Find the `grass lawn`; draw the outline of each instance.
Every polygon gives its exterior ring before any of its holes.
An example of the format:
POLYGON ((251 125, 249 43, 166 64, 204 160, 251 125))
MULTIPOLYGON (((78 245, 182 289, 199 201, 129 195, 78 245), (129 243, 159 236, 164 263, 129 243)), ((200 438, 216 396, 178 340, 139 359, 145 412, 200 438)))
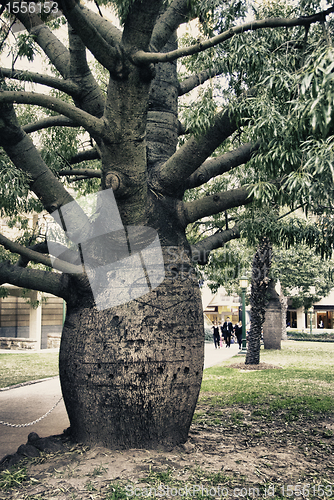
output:
POLYGON ((205 414, 201 415, 200 409, 195 413, 194 422, 205 420, 206 424, 210 426, 210 412, 209 407, 221 409, 238 405, 252 406, 252 412, 270 419, 279 414, 281 418, 290 421, 303 418, 315 418, 320 413, 334 411, 334 343, 296 342, 288 341, 282 343, 282 351, 271 351, 261 350, 261 362, 274 365, 283 368, 278 369, 243 371, 229 367, 236 362, 235 358, 227 361, 222 364, 205 370, 200 394, 199 403, 205 404, 206 408, 205 414))
POLYGON ((41 379, 58 375, 58 352, 54 352, 36 353, 31 352, 27 353, 0 353, 0 388, 9 386, 33 380, 41 379))

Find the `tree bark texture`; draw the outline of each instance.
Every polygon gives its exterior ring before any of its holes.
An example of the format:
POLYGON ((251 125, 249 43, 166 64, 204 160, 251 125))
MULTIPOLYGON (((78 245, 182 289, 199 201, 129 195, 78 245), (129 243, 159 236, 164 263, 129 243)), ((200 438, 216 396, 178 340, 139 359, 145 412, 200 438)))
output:
POLYGON ((272 256, 272 250, 270 241, 265 237, 260 243, 258 248, 254 256, 252 264, 251 295, 250 294, 251 316, 251 325, 248 340, 248 347, 245 362, 245 364, 259 364, 260 360, 260 349, 262 329, 265 318, 265 309, 267 300, 266 293, 270 279, 269 274, 272 256))
POLYGON ((60 373, 63 395, 71 426, 71 434, 76 441, 92 444, 100 444, 111 448, 154 447, 160 444, 173 446, 186 441, 201 384, 204 354, 203 329, 203 316, 198 285, 190 276, 176 277, 176 267, 173 263, 173 270, 163 284, 149 294, 122 306, 103 311, 96 311, 89 299, 73 306, 69 303, 61 341, 60 358, 60 373))

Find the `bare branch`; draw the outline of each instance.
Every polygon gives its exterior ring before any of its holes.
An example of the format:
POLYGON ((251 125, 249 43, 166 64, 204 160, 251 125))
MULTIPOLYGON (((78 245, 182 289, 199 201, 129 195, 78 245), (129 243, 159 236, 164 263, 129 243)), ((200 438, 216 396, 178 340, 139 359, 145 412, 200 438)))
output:
POLYGON ((68 291, 68 283, 69 277, 65 274, 56 273, 34 269, 28 268, 23 268, 13 265, 8 262, 2 262, 0 265, 0 284, 4 284, 7 283, 21 287, 37 290, 48 293, 67 299, 68 291))
POLYGON ((33 123, 22 126, 22 128, 27 134, 30 133, 47 128, 56 126, 65 127, 79 127, 79 125, 68 118, 64 116, 60 115, 58 116, 54 116, 39 120, 33 123))
POLYGON ((204 184, 214 177, 229 171, 234 168, 245 163, 251 159, 252 155, 256 153, 260 145, 259 141, 258 143, 247 143, 232 151, 226 153, 218 157, 205 161, 187 180, 185 186, 187 190, 204 184))
POLYGON ((83 10, 79 4, 70 0, 62 0, 63 12, 68 21, 71 26, 80 37, 86 46, 100 63, 113 75, 118 77, 122 77, 122 73, 123 65, 122 61, 123 57, 119 46, 115 47, 109 44, 96 28, 95 25, 90 22, 89 18, 86 14, 88 9, 83 10))
MULTIPOLYGON (((31 140, 22 129, 19 124, 12 104, 2 104, 0 107, 0 144, 3 148, 17 169, 22 171, 29 175, 30 183, 30 188, 38 197, 41 201, 44 207, 51 213, 63 206, 74 201, 73 197, 68 192, 47 166, 31 140)), ((71 234, 82 233, 82 227, 87 223, 87 218, 85 214, 78 205, 73 203, 73 215, 71 234)))
POLYGON ((71 158, 69 162, 72 165, 80 163, 84 161, 86 161, 100 159, 100 155, 97 149, 96 148, 92 148, 92 149, 80 152, 71 158))
MULTIPOLYGON (((89 67, 87 60, 87 52, 85 44, 70 25, 68 25, 68 34, 70 54, 70 65, 69 76, 72 81, 76 82, 80 89, 80 94, 74 97, 74 102, 77 107, 98 118, 102 118, 105 107, 105 97, 100 87, 96 81, 89 67)), ((100 139, 96 138, 97 142, 100 139)))
POLYGON ((34 262, 39 263, 51 268, 53 267, 58 270, 65 273, 74 274, 82 273, 82 266, 78 266, 65 262, 61 261, 58 259, 52 260, 48 255, 42 254, 34 250, 30 249, 8 239, 4 235, 0 234, 0 243, 5 249, 9 250, 13 253, 19 254, 29 260, 34 262))
POLYGON ((217 68, 212 68, 204 70, 197 74, 191 76, 180 82, 178 91, 180 96, 182 96, 189 92, 200 85, 201 85, 210 79, 221 74, 223 70, 219 67, 215 67, 217 68))
MULTIPOLYGON (((48 247, 46 241, 43 242, 39 243, 37 243, 32 246, 27 247, 28 249, 33 250, 37 252, 47 254, 48 252, 48 247)), ((26 267, 30 261, 29 258, 25 257, 21 255, 17 263, 16 262, 16 266, 22 267, 26 267)))
POLYGON ((121 43, 122 33, 117 27, 106 19, 95 13, 89 9, 82 5, 81 6, 82 11, 86 18, 95 28, 103 37, 110 46, 117 47, 121 43))
POLYGON ((233 27, 217 36, 191 46, 182 48, 166 53, 150 53, 140 50, 133 55, 132 59, 135 64, 145 64, 163 62, 170 62, 179 58, 199 53, 224 42, 236 35, 244 32, 267 28, 306 26, 318 22, 322 22, 330 13, 334 12, 334 5, 326 10, 310 16, 304 16, 292 19, 286 18, 271 18, 245 23, 239 26, 233 27))
POLYGON ((150 43, 150 52, 156 52, 162 49, 170 39, 173 34, 181 24, 188 22, 190 17, 189 14, 189 0, 174 0, 164 13, 158 20, 153 31, 150 43))
POLYGON ((60 177, 61 176, 82 176, 85 178, 101 178, 102 174, 100 170, 86 169, 74 169, 72 170, 64 170, 59 172, 60 177))
POLYGON ((234 133, 237 128, 236 123, 232 120, 228 111, 223 111, 215 117, 214 123, 201 138, 192 137, 171 156, 163 166, 158 175, 158 185, 154 189, 161 189, 168 192, 172 192, 180 188, 189 176, 199 168, 202 164, 222 142, 234 133))
POLYGON ((7 68, 0 68, 0 78, 8 78, 23 81, 36 83, 44 85, 61 91, 73 96, 74 95, 80 93, 80 86, 71 81, 67 80, 66 81, 61 79, 38 73, 28 71, 14 70, 7 68))
POLYGON ((206 265, 211 251, 222 247, 229 241, 240 238, 240 234, 239 230, 237 226, 230 229, 223 231, 219 231, 212 235, 202 240, 196 244, 191 246, 192 256, 192 260, 197 262, 200 265, 206 265))
POLYGON ((232 190, 223 193, 206 196, 200 199, 194 201, 183 203, 184 217, 184 221, 186 225, 196 221, 204 217, 210 216, 232 208, 246 205, 252 202, 252 197, 249 197, 249 191, 245 188, 240 188, 232 190))
POLYGON ((48 95, 31 92, 9 91, 4 91, 0 93, 0 103, 10 103, 31 104, 41 106, 60 113, 68 117, 89 132, 93 134, 99 134, 103 135, 104 123, 102 119, 99 119, 61 100, 48 95))

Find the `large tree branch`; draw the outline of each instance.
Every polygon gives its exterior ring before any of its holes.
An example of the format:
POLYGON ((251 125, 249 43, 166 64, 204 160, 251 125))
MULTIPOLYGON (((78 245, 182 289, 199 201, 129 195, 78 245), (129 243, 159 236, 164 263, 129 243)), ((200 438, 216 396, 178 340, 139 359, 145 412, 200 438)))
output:
POLYGON ((222 247, 229 241, 240 238, 240 234, 239 230, 237 226, 230 229, 223 231, 219 231, 212 235, 202 240, 196 244, 191 246, 192 260, 196 262, 201 265, 206 265, 208 262, 208 258, 211 251, 222 247))
MULTIPOLYGON (((32 246, 27 247, 28 249, 33 250, 37 252, 47 254, 48 252, 48 246, 46 241, 43 242, 39 243, 37 243, 32 246)), ((30 260, 29 258, 22 255, 21 255, 19 259, 15 265, 21 267, 25 267, 29 264, 30 260)))
POLYGON ((249 197, 249 191, 245 188, 240 188, 232 190, 223 193, 206 196, 200 199, 194 201, 183 203, 184 224, 187 225, 198 220, 221 212, 233 208, 245 205, 252 202, 252 197, 249 197))
POLYGON ((81 234, 83 228, 88 221, 86 216, 77 203, 72 203, 74 200, 61 183, 50 170, 45 163, 31 140, 22 129, 19 124, 12 104, 2 104, 0 107, 0 144, 14 164, 18 169, 28 174, 30 181, 30 188, 37 196, 41 201, 44 207, 51 213, 57 210, 64 205, 70 203, 72 211, 70 225, 67 223, 67 228, 68 234, 72 235, 81 234))
POLYGON ((116 48, 109 44, 96 28, 94 24, 91 23, 86 13, 88 9, 83 10, 80 5, 73 0, 63 0, 62 3, 63 12, 69 23, 74 30, 94 56, 113 76, 122 76, 122 54, 118 45, 116 48))
POLYGON ((36 121, 36 122, 24 125, 22 128, 27 134, 47 128, 58 126, 63 127, 78 127, 79 125, 68 118, 64 116, 60 115, 58 116, 53 116, 43 119, 36 121))
POLYGON ((248 143, 243 145, 232 151, 226 153, 220 156, 206 161, 186 180, 185 187, 187 189, 191 189, 204 184, 214 177, 230 171, 232 169, 249 161, 256 152, 260 146, 260 142, 256 143, 248 143))
POLYGON ((201 85, 210 79, 221 74, 223 70, 219 67, 215 67, 217 68, 212 68, 204 70, 198 74, 192 75, 181 82, 180 81, 178 92, 180 97, 189 92, 200 85, 201 85))
POLYGON ((66 294, 66 286, 67 276, 62 274, 55 273, 33 269, 21 268, 13 265, 8 262, 0 263, 0 284, 4 284, 8 283, 17 286, 41 291, 65 298, 66 294))
MULTIPOLYGON (((78 58, 78 51, 72 51, 73 47, 70 39, 70 46, 71 52, 63 46, 50 30, 44 26, 36 15, 32 14, 22 16, 20 12, 20 19, 26 27, 35 37, 37 42, 44 51, 50 60, 60 72, 64 78, 71 77, 73 85, 77 84, 77 87, 80 91, 80 101, 76 100, 76 105, 80 108, 94 116, 102 117, 104 110, 105 100, 102 92, 100 88, 97 84, 87 64, 83 67, 82 63, 83 57, 79 57, 82 71, 78 71, 78 65, 75 64, 75 59, 78 58), (75 73, 72 68, 76 69, 75 73)), ((82 41, 86 45, 92 41, 89 35, 82 41)), ((109 58, 113 55, 108 44, 108 54, 109 58)), ((64 91, 73 96, 78 97, 77 93, 73 94, 67 91, 65 86, 64 91)), ((84 24, 79 22, 80 26, 84 29, 84 24)), ((89 11, 86 8, 85 12, 89 11)))
POLYGON ((18 286, 24 288, 32 289, 52 294, 64 298, 66 301, 68 288, 68 275, 28 268, 24 268, 13 265, 8 262, 2 262, 0 265, 0 284, 6 284, 6 283, 18 286))
MULTIPOLYGON (((29 13, 23 13, 20 9, 16 16, 25 27, 29 33, 33 35, 36 42, 42 49, 51 62, 64 78, 67 78, 69 67, 69 51, 42 21, 37 14, 29 13)), ((6 0, 1 0, 1 5, 8 4, 6 0)), ((13 10, 13 0, 10 1, 11 7, 11 13, 13 10)))
POLYGON ((171 4, 158 20, 153 31, 150 43, 150 52, 156 52, 163 49, 163 48, 168 42, 173 34, 181 24, 189 21, 189 0, 174 0, 171 4))
POLYGON ((86 178, 101 178, 102 174, 101 170, 85 169, 74 169, 72 170, 64 170, 59 172, 60 177, 61 176, 82 176, 86 178))
POLYGON ((214 123, 201 138, 192 137, 169 158, 158 173, 154 183, 155 190, 160 190, 168 192, 175 192, 176 189, 184 188, 183 184, 189 176, 199 168, 202 164, 222 142, 234 133, 237 128, 236 122, 231 118, 229 111, 223 111, 215 117, 214 123))
POLYGON ((69 76, 80 88, 80 94, 74 97, 74 102, 77 107, 95 117, 100 118, 103 116, 105 105, 105 98, 100 87, 97 83, 88 65, 86 55, 86 46, 71 26, 69 24, 68 28, 70 55, 70 67, 69 76))
POLYGON ((35 105, 41 106, 57 112, 68 117, 89 132, 89 133, 103 136, 104 121, 93 116, 86 112, 79 109, 74 106, 54 97, 42 94, 31 92, 9 91, 0 92, 0 103, 15 103, 35 105))
POLYGON ((80 86, 69 80, 64 80, 47 75, 42 74, 28 71, 14 70, 7 68, 0 68, 0 78, 8 78, 23 81, 36 83, 44 85, 61 91, 73 96, 74 95, 80 93, 80 86))
POLYGON ((103 37, 110 46, 117 47, 121 42, 122 36, 122 32, 115 25, 110 22, 105 18, 100 16, 100 15, 95 13, 86 7, 82 5, 81 6, 82 11, 86 18, 95 28, 103 37))
POLYGON ((5 249, 9 250, 13 253, 18 254, 27 259, 36 263, 39 263, 51 268, 53 267, 58 270, 65 273, 74 274, 82 273, 82 266, 78 266, 56 259, 53 261, 49 256, 28 248, 16 242, 14 242, 5 237, 4 235, 0 234, 0 243, 5 249))
POLYGON ((272 18, 245 23, 239 26, 233 27, 217 36, 191 46, 182 48, 166 53, 150 53, 140 50, 132 56, 134 64, 145 64, 163 62, 170 62, 179 58, 199 53, 224 42, 236 35, 249 31, 254 31, 259 29, 285 27, 289 28, 297 26, 308 26, 311 24, 324 21, 327 15, 334 12, 334 5, 326 10, 310 16, 304 16, 292 19, 286 18, 272 18))
POLYGON ((122 41, 127 51, 140 50, 146 51, 148 49, 155 23, 163 5, 164 0, 134 0, 132 3, 125 21, 122 39, 122 41))
POLYGON ((100 155, 97 149, 95 148, 91 148, 93 149, 86 150, 78 153, 70 159, 69 163, 72 165, 80 163, 84 161, 86 161, 100 159, 100 155))

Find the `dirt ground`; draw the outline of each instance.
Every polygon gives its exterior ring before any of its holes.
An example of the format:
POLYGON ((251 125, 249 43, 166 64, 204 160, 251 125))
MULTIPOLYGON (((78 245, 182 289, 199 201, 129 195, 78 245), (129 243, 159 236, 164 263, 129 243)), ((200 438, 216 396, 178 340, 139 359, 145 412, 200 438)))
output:
MULTIPOLYGON (((18 468, 26 467, 27 478, 20 487, 0 492, 0 498, 20 500, 75 499, 82 500, 101 499, 114 500, 130 498, 168 497, 209 498, 250 498, 299 499, 308 498, 334 500, 334 414, 314 420, 301 420, 300 418, 287 422, 283 415, 276 414, 271 418, 257 414, 253 407, 239 405, 234 407, 220 410, 219 418, 209 425, 204 422, 192 424, 187 444, 172 449, 113 451, 102 448, 90 449, 64 441, 64 449, 60 452, 48 454, 29 460, 18 468)), ((213 410, 199 402, 196 411, 202 414, 213 410)))

